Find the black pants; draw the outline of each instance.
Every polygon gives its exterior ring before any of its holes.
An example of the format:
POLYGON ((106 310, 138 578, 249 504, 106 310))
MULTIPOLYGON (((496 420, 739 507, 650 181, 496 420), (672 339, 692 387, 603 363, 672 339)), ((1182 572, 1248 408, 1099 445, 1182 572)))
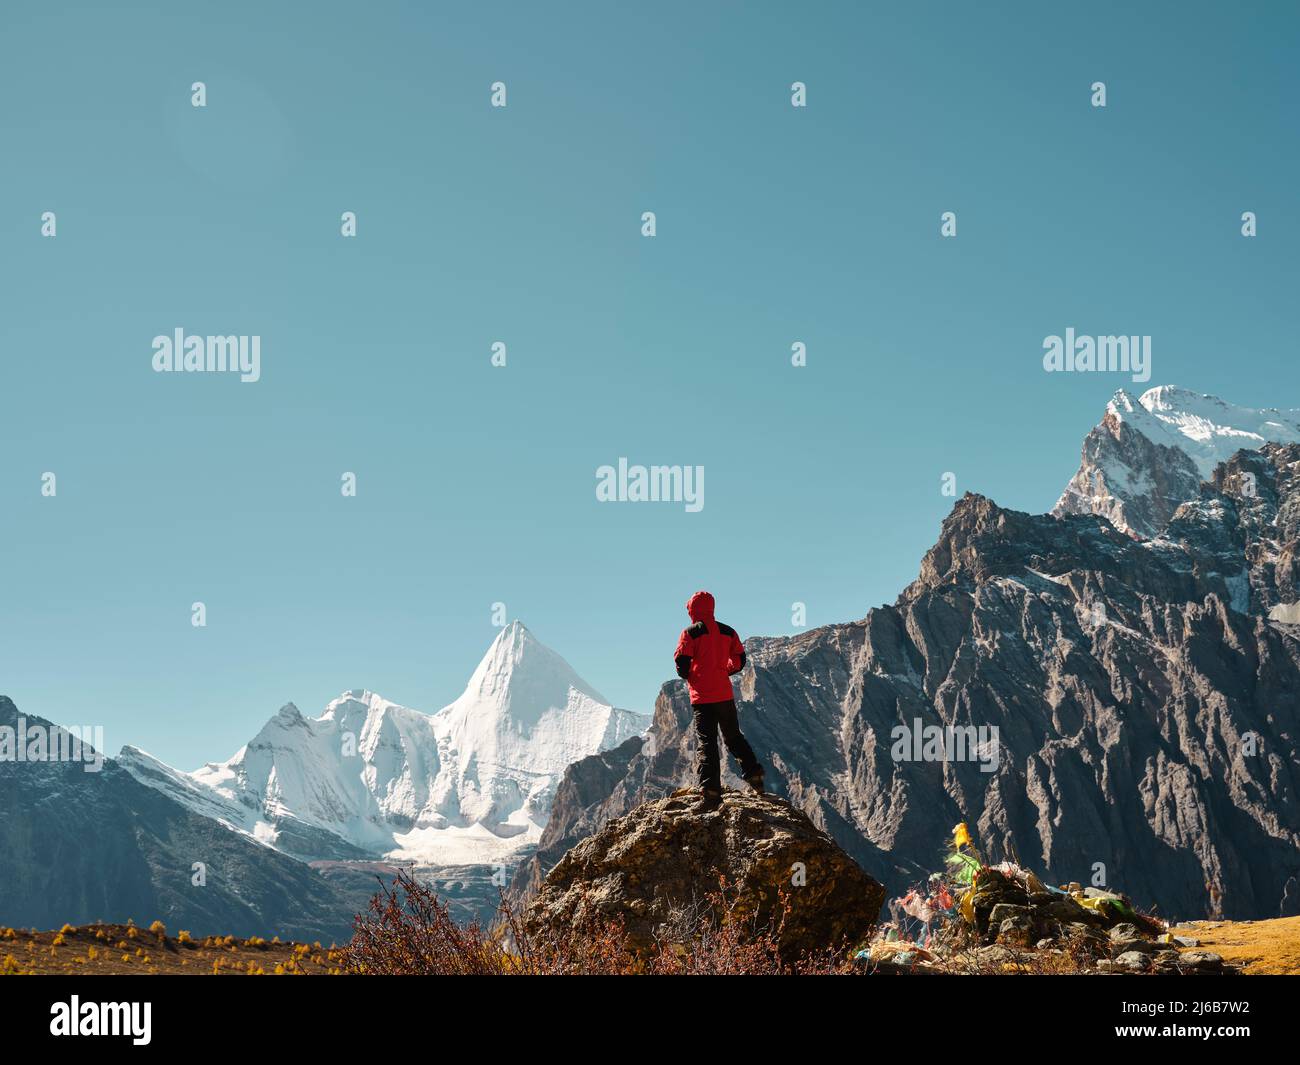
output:
POLYGON ((740 763, 742 777, 749 777, 762 772, 753 750, 739 730, 737 709, 734 699, 722 702, 693 704, 694 726, 696 737, 695 768, 699 785, 706 790, 721 791, 721 771, 718 738, 719 730, 730 754, 740 763))

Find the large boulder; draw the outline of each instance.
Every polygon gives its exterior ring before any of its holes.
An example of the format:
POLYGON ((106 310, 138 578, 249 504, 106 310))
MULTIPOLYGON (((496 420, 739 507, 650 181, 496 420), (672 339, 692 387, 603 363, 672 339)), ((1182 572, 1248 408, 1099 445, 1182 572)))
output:
POLYGON ((784 895, 784 916, 777 945, 783 958, 795 959, 806 952, 850 947, 862 940, 876 923, 885 891, 804 814, 779 797, 728 791, 719 805, 707 806, 697 792, 681 790, 663 799, 642 804, 573 847, 547 875, 524 917, 530 930, 563 931, 594 918, 622 919, 629 947, 647 951, 687 913, 717 901, 720 877, 726 880, 725 898, 734 904, 731 913, 747 931, 774 927, 779 898, 784 895))

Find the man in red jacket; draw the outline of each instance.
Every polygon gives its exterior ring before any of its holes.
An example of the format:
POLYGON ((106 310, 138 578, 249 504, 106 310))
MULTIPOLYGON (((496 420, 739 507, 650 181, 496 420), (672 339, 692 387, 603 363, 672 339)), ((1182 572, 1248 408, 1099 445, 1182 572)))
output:
POLYGON ((734 629, 714 619, 714 597, 706 591, 698 591, 687 601, 687 611, 693 623, 681 633, 675 653, 677 674, 687 682, 693 711, 696 740, 695 771, 706 801, 718 802, 722 794, 718 735, 719 729, 728 750, 740 764, 742 777, 756 792, 763 792, 764 773, 751 748, 739 729, 738 714, 730 677, 744 669, 746 660, 743 644, 734 629))

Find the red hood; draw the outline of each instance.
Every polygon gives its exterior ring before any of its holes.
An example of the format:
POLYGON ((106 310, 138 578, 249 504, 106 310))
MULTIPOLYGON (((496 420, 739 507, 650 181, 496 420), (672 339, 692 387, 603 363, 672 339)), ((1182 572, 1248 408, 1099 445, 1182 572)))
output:
POLYGON ((712 621, 714 617, 715 601, 713 596, 706 591, 698 591, 691 596, 686 605, 687 612, 692 621, 712 621))

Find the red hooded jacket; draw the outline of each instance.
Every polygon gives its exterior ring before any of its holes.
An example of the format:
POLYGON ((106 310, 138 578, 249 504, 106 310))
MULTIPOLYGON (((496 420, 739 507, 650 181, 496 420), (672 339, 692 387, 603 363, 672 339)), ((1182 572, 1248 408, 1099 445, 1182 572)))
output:
POLYGON ((714 619, 715 600, 709 592, 699 590, 687 601, 687 612, 694 623, 682 632, 674 654, 678 675, 688 682, 691 704, 723 702, 734 699, 730 676, 741 671, 746 661, 743 643, 734 629, 714 619))

